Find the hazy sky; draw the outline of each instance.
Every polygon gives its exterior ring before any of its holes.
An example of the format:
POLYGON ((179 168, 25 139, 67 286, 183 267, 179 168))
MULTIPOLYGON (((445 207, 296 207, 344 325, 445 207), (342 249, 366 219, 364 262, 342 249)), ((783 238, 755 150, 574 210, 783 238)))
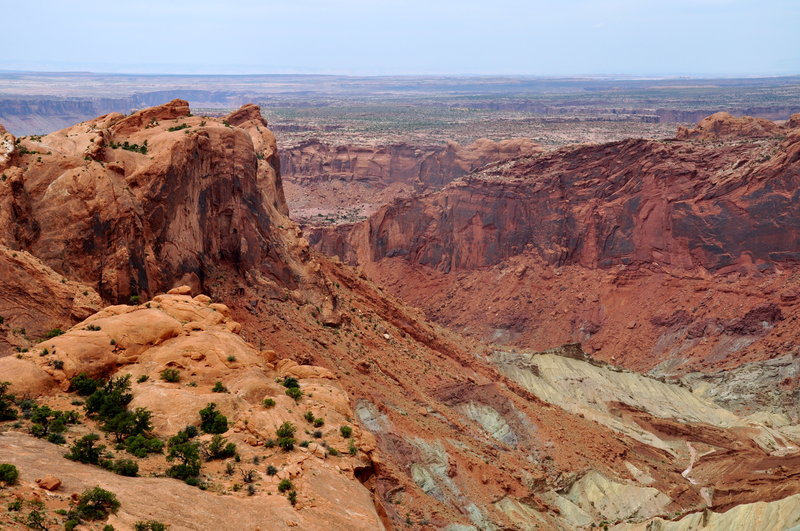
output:
POLYGON ((99 72, 206 73, 457 74, 519 74, 542 75, 598 74, 771 75, 800 73, 800 0, 300 0, 282 1, 230 0, 226 2, 173 0, 145 1, 33 0, 4 2, 3 13, 18 13, 2 22, 3 42, 0 51, 0 69, 45 70, 89 70, 99 72))

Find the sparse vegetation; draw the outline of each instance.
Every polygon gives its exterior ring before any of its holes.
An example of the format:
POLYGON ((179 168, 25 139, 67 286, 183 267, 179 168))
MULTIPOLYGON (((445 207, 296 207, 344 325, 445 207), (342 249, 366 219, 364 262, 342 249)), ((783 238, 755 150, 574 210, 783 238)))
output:
POLYGON ((205 449, 206 457, 207 460, 222 459, 234 456, 236 453, 236 446, 233 442, 229 442, 226 438, 219 434, 215 434, 205 449))
POLYGON ((2 463, 0 466, 0 482, 7 486, 16 484, 18 480, 19 474, 18 470, 15 465, 6 463, 2 463))
POLYGON ((212 388, 212 392, 217 393, 224 393, 228 392, 228 389, 219 381, 218 380, 212 388))
POLYGON ((228 428, 227 418, 222 413, 218 411, 216 403, 208 403, 206 407, 199 411, 201 422, 200 429, 206 433, 217 434, 224 433, 228 428))
POLYGON ((171 132, 179 131, 190 127, 188 124, 184 123, 168 128, 168 131, 171 132))
POLYGON ((110 514, 116 513, 120 506, 119 500, 118 502, 116 495, 98 486, 87 490, 82 493, 79 498, 75 510, 76 515, 81 519, 92 520, 103 520, 110 514))
POLYGON ((278 491, 282 493, 290 490, 293 489, 293 483, 288 479, 283 479, 279 482, 278 487, 278 491))
POLYGON ((282 424, 281 426, 276 429, 276 434, 278 438, 277 444, 285 451, 292 451, 296 442, 294 435, 297 428, 288 421, 282 424))
POLYGON ((164 531, 167 529, 167 525, 155 520, 150 520, 148 521, 138 521, 134 523, 134 531, 164 531))
POLYGON ((142 434, 138 434, 127 438, 124 444, 126 451, 139 458, 145 458, 148 454, 155 453, 160 453, 163 451, 164 443, 159 439, 155 437, 142 434))
POLYGON ((350 426, 344 425, 340 427, 340 433, 342 437, 346 439, 351 437, 352 435, 352 429, 350 426))
POLYGON ((170 383, 175 383, 179 382, 181 378, 180 371, 174 368, 165 368, 160 374, 160 378, 164 381, 170 383))
POLYGON ((86 373, 82 372, 70 379, 70 391, 75 392, 81 396, 91 396, 97 389, 103 385, 102 380, 91 378, 86 373))
POLYGON ((64 456, 68 459, 88 464, 99 464, 100 457, 102 456, 106 446, 97 444, 100 438, 96 433, 90 433, 78 440, 71 446, 70 451, 64 456))
POLYGON ((265 398, 262 403, 264 407, 269 409, 270 408, 274 407, 276 404, 275 400, 271 398, 265 398))
POLYGON ((16 420, 18 416, 17 412, 13 406, 15 398, 14 394, 7 393, 7 391, 10 386, 10 382, 0 382, 0 421, 12 420, 16 420))
POLYGON ((59 328, 54 328, 46 333, 45 336, 46 339, 51 339, 60 335, 64 334, 64 331, 59 328))

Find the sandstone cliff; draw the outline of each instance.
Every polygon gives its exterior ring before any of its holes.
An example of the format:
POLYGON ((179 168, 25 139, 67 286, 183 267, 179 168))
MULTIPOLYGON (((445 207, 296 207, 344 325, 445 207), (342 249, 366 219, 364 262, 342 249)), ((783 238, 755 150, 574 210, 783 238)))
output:
POLYGON ((392 202, 361 223, 313 230, 308 237, 317 249, 363 266, 367 272, 404 299, 425 309, 432 318, 486 340, 543 348, 555 341, 583 341, 603 356, 642 370, 664 363, 669 370, 695 360, 694 368, 730 366, 774 355, 795 337, 783 314, 794 314, 795 267, 800 247, 796 191, 800 182, 800 130, 759 120, 732 119, 716 115, 703 122, 695 131, 714 131, 721 137, 714 143, 703 140, 630 141, 572 147, 484 169, 459 180, 439 192, 392 202), (729 327, 724 323, 749 319, 770 304, 781 309, 760 320, 758 329, 729 327), (762 139, 763 131, 781 134, 762 139))

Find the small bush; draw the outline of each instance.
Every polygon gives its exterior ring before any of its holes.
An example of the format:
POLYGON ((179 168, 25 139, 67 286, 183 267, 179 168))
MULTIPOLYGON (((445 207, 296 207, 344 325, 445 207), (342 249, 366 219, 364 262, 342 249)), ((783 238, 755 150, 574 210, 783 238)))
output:
POLYGON ((318 428, 323 426, 324 424, 324 419, 320 418, 315 418, 313 421, 313 426, 318 428))
POLYGON ((120 505, 116 495, 99 487, 94 487, 83 492, 80 496, 75 510, 79 518, 90 520, 103 520, 110 514, 116 513, 120 505))
POLYGON ((96 445, 99 438, 98 434, 91 433, 84 436, 73 444, 65 457, 71 460, 89 464, 98 464, 105 447, 104 445, 96 445))
POLYGON ((303 393, 299 388, 295 387, 290 387, 285 390, 285 394, 295 400, 296 404, 300 400, 303 394, 303 393))
POLYGON ((307 422, 312 423, 315 421, 315 417, 313 413, 311 411, 307 411, 304 415, 304 417, 307 422))
POLYGON ((84 329, 84 330, 89 331, 100 331, 101 329, 101 327, 97 325, 92 324, 88 324, 84 329))
POLYGON ((11 386, 10 382, 0 382, 0 421, 11 420, 17 420, 18 415, 12 404, 15 399, 15 395, 7 393, 7 389, 11 386))
POLYGON ((199 443, 190 441, 190 437, 186 431, 182 431, 169 440, 169 452, 166 459, 171 462, 175 460, 181 461, 180 463, 172 466, 166 472, 168 476, 180 479, 186 481, 191 478, 195 478, 199 475, 201 466, 199 450, 200 447, 199 443))
POLYGON ((137 383, 143 383, 149 380, 149 376, 147 375, 142 375, 137 379, 137 383))
POLYGON ((287 388, 301 388, 297 379, 293 377, 288 377, 283 380, 283 381, 282 385, 287 388))
POLYGON ((64 331, 59 328, 54 328, 46 333, 45 336, 46 339, 51 339, 60 335, 64 334, 64 331))
POLYGON ((138 295, 131 295, 129 299, 129 305, 134 306, 139 305, 141 302, 141 297, 138 295))
POLYGON ((179 131, 190 127, 188 124, 184 123, 168 128, 168 131, 171 132, 179 131))
POLYGON ((214 434, 206 449, 208 456, 207 460, 222 459, 234 456, 236 453, 236 445, 228 440, 220 434, 214 434))
POLYGON ((222 383, 222 382, 217 381, 215 384, 212 388, 212 392, 217 393, 224 393, 228 392, 228 390, 222 383))
POLYGON ((322 438, 322 431, 318 430, 316 430, 312 433, 312 437, 317 439, 322 438))
POLYGON ((17 482, 19 475, 18 470, 15 465, 11 464, 4 463, 0 465, 0 481, 6 485, 13 485, 17 482))
POLYGON ((278 471, 276 467, 272 465, 269 465, 266 470, 266 474, 270 476, 272 476, 276 475, 278 471))
POLYGON ((168 368, 163 370, 160 374, 160 378, 164 381, 171 383, 175 383, 179 382, 181 378, 179 370, 174 368, 168 368))
POLYGON ((352 435, 352 428, 349 426, 344 425, 340 427, 340 433, 343 438, 350 438, 352 435))
POLYGON ((292 490, 288 493, 287 498, 288 500, 292 506, 296 505, 297 501, 297 492, 294 490, 292 490))
POLYGON ((232 363, 237 361, 237 358, 235 356, 231 355, 230 354, 227 358, 227 361, 232 363))
POLYGON ((274 407, 276 404, 275 400, 271 398, 265 398, 262 403, 264 407, 269 409, 270 408, 274 407))
POLYGON ((139 521, 134 524, 134 531, 165 531, 167 528, 166 524, 153 520, 148 521, 139 521))
POLYGON ((120 475, 130 477, 134 477, 138 476, 139 467, 137 463, 132 460, 128 459, 117 459, 113 464, 111 469, 116 473, 120 475))
POLYGON ((142 434, 137 434, 126 439, 124 444, 127 451, 138 458, 144 458, 151 453, 162 453, 164 444, 160 439, 142 434))
POLYGON ((337 456, 339 455, 339 451, 337 449, 333 448, 329 448, 328 451, 329 455, 333 456, 337 456))
POLYGON ((82 372, 70 379, 70 391, 77 392, 78 395, 83 396, 89 396, 94 393, 97 389, 103 385, 102 380, 91 378, 86 373, 82 372))
POLYGON ((228 427, 227 417, 224 416, 221 412, 217 411, 217 407, 215 403, 208 403, 206 408, 199 411, 199 414, 201 418, 201 429, 206 433, 218 434, 227 431, 228 427))
POLYGON ((290 490, 294 487, 293 486, 292 482, 288 479, 284 479, 279 482, 278 487, 278 491, 282 493, 290 490))

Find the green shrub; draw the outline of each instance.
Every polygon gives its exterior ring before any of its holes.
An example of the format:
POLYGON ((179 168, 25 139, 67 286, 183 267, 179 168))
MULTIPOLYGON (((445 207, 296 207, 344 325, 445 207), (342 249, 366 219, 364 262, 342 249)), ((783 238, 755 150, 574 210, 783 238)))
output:
POLYGON ((124 444, 127 451, 138 458, 144 458, 151 453, 161 453, 163 450, 164 443, 158 438, 141 434, 137 434, 126 439, 124 444))
POLYGON ((329 455, 333 456, 337 456, 339 455, 339 451, 337 449, 333 448, 329 448, 328 451, 329 455))
POLYGON ((44 514, 41 510, 37 509, 33 509, 27 516, 25 521, 25 525, 30 528, 43 531, 47 531, 49 529, 46 524, 46 518, 44 514))
POLYGON ((212 438, 207 447, 208 460, 221 459, 234 456, 236 453, 236 445, 228 440, 220 434, 215 434, 212 438))
POLYGON ((17 419, 18 415, 12 404, 15 399, 15 395, 7 393, 7 389, 11 386, 10 382, 0 382, 0 421, 11 420, 17 419))
POLYGON ((212 392, 217 393, 224 393, 228 392, 228 389, 219 381, 218 380, 212 388, 212 392))
POLYGON ((278 438, 277 444, 285 451, 291 451, 294 447, 295 442, 294 435, 296 430, 295 426, 288 422, 284 422, 281 426, 276 429, 276 434, 278 438))
POLYGON ((285 394, 295 400, 296 404, 300 400, 303 394, 303 393, 299 388, 295 387, 290 387, 285 390, 285 394))
POLYGON ((290 490, 294 487, 293 486, 292 482, 288 479, 283 479, 279 482, 278 486, 278 490, 282 493, 290 490))
POLYGON ((98 434, 91 433, 84 436, 73 444, 65 457, 71 460, 91 464, 98 464, 105 447, 104 445, 96 445, 99 438, 98 434))
POLYGON ((89 331, 100 331, 101 329, 101 327, 97 325, 92 324, 88 324, 84 329, 84 330, 89 331))
POLYGON ((186 431, 181 431, 169 440, 168 446, 169 450, 167 457, 168 461, 178 460, 179 464, 174 465, 166 471, 168 476, 184 480, 185 481, 191 478, 195 478, 199 475, 201 466, 200 455, 199 450, 200 446, 198 442, 192 442, 186 431))
POLYGON ((120 505, 115 494, 103 489, 98 486, 87 490, 82 493, 79 498, 75 510, 79 518, 90 520, 103 520, 110 514, 116 513, 120 505))
POLYGON ((288 377, 283 380, 283 381, 282 385, 287 388, 298 388, 299 390, 300 386, 299 383, 297 379, 293 377, 288 377))
POLYGON ((348 447, 348 451, 351 456, 355 456, 357 454, 358 450, 353 440, 351 439, 348 447))
POLYGON ((127 406, 133 398, 131 392, 130 375, 126 375, 120 377, 114 378, 108 381, 88 397, 85 404, 85 408, 88 415, 96 416, 100 421, 108 421, 117 415, 126 411, 127 406))
POLYGON ((352 435, 352 428, 349 426, 344 425, 340 427, 340 433, 343 438, 350 438, 352 435))
POLYGON ((220 412, 216 410, 217 406, 215 403, 208 403, 206 408, 199 411, 199 414, 201 418, 201 429, 206 433, 224 433, 228 428, 227 418, 220 412))
POLYGON ((138 475, 139 467, 137 463, 132 460, 128 459, 117 459, 113 464, 111 468, 114 472, 120 475, 130 477, 135 477, 138 475))
POLYGON ((70 391, 77 392, 78 395, 83 396, 88 396, 93 394, 97 389, 103 385, 102 380, 91 378, 86 373, 82 372, 70 379, 70 391))
POLYGON ((324 419, 320 418, 315 418, 313 421, 313 426, 318 428, 323 426, 324 424, 324 419))
POLYGON ((6 485, 13 485, 17 482, 19 475, 18 470, 14 464, 1 463, 0 466, 0 481, 6 485))
POLYGON ((276 467, 272 465, 269 465, 266 470, 266 474, 270 476, 272 476, 276 475, 278 471, 276 467))
POLYGON ((160 378, 164 381, 171 383, 175 383, 179 382, 181 377, 179 369, 172 368, 168 368, 163 370, 160 374, 160 378))
POLYGON ((316 430, 312 433, 312 437, 317 439, 322 438, 322 431, 318 430, 316 430))
POLYGON ((291 505, 294 506, 297 502, 297 492, 294 490, 292 490, 288 493, 287 498, 291 505))
POLYGON ((311 411, 307 411, 304 415, 304 417, 307 422, 312 423, 315 421, 315 417, 313 413, 311 411))
POLYGON ((168 128, 168 131, 171 132, 179 131, 190 127, 188 124, 184 123, 168 128))
POLYGON ((275 400, 271 398, 265 398, 262 403, 265 408, 271 408, 275 406, 276 404, 275 400))
POLYGON ((143 383, 147 381, 148 381, 149 377, 148 375, 142 375, 137 379, 137 383, 143 383))
POLYGON ((51 339, 60 335, 64 334, 64 331, 59 328, 54 328, 46 333, 45 336, 46 339, 51 339))
POLYGON ((134 524, 134 531, 164 531, 168 528, 166 525, 160 522, 153 520, 148 521, 139 521, 134 524))
POLYGON ((102 429, 113 434, 117 443, 122 443, 126 438, 134 435, 147 434, 152 430, 151 418, 153 414, 145 408, 137 408, 133 411, 123 411, 108 420, 103 424, 102 429))

